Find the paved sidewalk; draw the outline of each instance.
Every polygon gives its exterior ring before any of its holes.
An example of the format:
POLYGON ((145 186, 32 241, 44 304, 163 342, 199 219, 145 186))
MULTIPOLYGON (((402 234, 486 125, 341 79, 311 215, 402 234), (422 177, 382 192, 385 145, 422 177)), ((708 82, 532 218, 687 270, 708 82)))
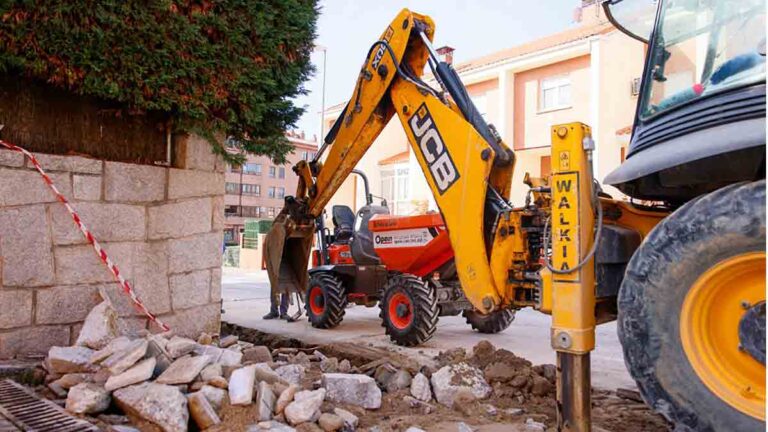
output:
MULTIPOLYGON (((336 329, 322 330, 312 328, 305 319, 292 323, 279 320, 264 320, 260 318, 269 311, 269 285, 266 272, 245 272, 239 269, 223 268, 223 320, 238 325, 301 340, 308 343, 326 344, 336 342, 358 342, 391 349, 402 353, 419 352, 429 355, 437 354, 441 350, 457 347, 463 347, 470 350, 480 340, 487 339, 497 347, 507 349, 535 364, 555 363, 555 354, 549 345, 550 317, 531 309, 519 311, 513 324, 504 332, 493 335, 483 335, 472 330, 462 317, 440 317, 437 334, 424 345, 413 348, 404 348, 391 344, 380 323, 378 307, 370 308, 355 305, 347 309, 343 322, 336 329)), ((597 330, 597 348, 592 354, 593 385, 604 389, 635 388, 634 383, 625 368, 614 322, 599 326, 597 330)), ((290 310, 291 314, 296 311, 295 303, 290 310)))

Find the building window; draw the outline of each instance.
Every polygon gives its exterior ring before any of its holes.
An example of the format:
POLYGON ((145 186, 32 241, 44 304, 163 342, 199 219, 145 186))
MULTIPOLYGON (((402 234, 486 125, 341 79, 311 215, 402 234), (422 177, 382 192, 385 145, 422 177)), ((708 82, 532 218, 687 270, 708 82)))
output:
POLYGON ((246 163, 243 167, 243 173, 247 174, 260 175, 261 175, 262 171, 262 169, 261 164, 253 163, 246 163))
POLYGON ((241 165, 235 165, 227 164, 227 168, 228 172, 239 173, 241 172, 241 165))
POLYGON ((284 179, 285 177, 285 168, 283 167, 279 167, 278 174, 278 178, 280 179, 284 179))
POLYGON ((388 166, 381 170, 381 186, 382 196, 388 203, 394 214, 408 214, 411 209, 409 185, 409 169, 407 164, 397 164, 388 166))
POLYGON ((285 188, 283 187, 278 187, 277 190, 277 198, 279 198, 281 199, 285 197, 285 188))
POLYGON ((240 186, 238 183, 226 182, 225 186, 225 190, 227 194, 237 194, 240 186))
POLYGON ((571 84, 569 75, 544 79, 540 83, 540 110, 543 111, 571 107, 571 84))
POLYGON ((225 216, 234 216, 238 215, 239 211, 239 210, 238 206, 234 205, 226 205, 225 208, 225 216))
POLYGON ((268 190, 268 197, 271 198, 275 198, 275 191, 276 193, 275 187, 269 187, 268 190))
POLYGON ((254 184, 242 184, 242 193, 246 195, 259 196, 260 196, 260 185, 254 184))
POLYGON ((242 216, 245 217, 253 217, 251 218, 259 217, 259 207, 253 206, 243 206, 242 209, 242 216))
POLYGON ((305 151, 303 151, 302 154, 302 160, 309 160, 309 152, 305 151))
POLYGON ((267 216, 271 218, 274 218, 275 214, 275 208, 273 207, 269 207, 267 216))
POLYGON ((267 208, 265 207, 259 207, 259 217, 265 217, 265 216, 267 213, 267 208))

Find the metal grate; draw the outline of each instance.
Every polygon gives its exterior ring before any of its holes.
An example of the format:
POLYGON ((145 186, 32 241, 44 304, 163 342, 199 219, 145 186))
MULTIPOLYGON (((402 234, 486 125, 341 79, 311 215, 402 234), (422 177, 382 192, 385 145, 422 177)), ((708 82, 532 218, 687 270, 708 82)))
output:
POLYGON ((53 402, 41 399, 30 390, 25 387, 7 379, 0 382, 0 414, 6 417, 21 430, 31 432, 43 432, 47 431, 56 432, 99 432, 97 427, 85 421, 74 418, 53 402))

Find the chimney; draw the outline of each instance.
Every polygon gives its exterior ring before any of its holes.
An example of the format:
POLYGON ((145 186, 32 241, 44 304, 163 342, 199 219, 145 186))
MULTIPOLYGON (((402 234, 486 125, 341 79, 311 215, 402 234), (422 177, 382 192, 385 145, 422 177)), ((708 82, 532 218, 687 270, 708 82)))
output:
POLYGON ((446 45, 436 49, 436 52, 441 56, 441 60, 450 65, 452 64, 453 60, 453 53, 455 49, 451 47, 446 45))

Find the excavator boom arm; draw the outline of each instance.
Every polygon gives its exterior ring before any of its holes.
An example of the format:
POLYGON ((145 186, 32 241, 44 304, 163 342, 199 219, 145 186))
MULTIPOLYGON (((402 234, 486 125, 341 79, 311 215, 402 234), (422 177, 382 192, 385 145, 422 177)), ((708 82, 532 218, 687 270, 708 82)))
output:
POLYGON ((439 61, 430 44, 435 31, 431 18, 403 9, 369 50, 350 100, 329 133, 316 159, 310 162, 302 161, 294 168, 300 179, 296 197, 289 197, 267 240, 267 266, 272 284, 280 291, 303 291, 306 287, 306 273, 314 219, 321 216, 323 209, 393 116, 397 114, 444 219, 454 251, 458 275, 466 296, 479 311, 488 312, 510 304, 504 289, 492 274, 490 262, 494 226, 500 212, 507 208, 513 167, 513 154, 477 111, 457 75, 450 65, 439 61), (421 80, 421 74, 428 61, 443 91, 436 91, 421 80), (327 156, 323 162, 318 161, 327 148, 327 156))

